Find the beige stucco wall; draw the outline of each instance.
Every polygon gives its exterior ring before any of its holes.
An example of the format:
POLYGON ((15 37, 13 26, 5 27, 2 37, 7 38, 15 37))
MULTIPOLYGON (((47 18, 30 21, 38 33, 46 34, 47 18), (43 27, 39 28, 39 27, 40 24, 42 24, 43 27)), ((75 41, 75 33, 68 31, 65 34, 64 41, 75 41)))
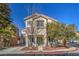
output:
POLYGON ((27 24, 28 21, 32 21, 32 18, 29 19, 24 21, 25 25, 25 29, 26 28, 31 26, 27 24))
POLYGON ((34 31, 35 31, 37 35, 46 35, 46 19, 45 19, 41 17, 40 17, 36 19, 35 19, 33 23, 34 27, 34 31), (40 29, 37 29, 37 25, 36 24, 37 20, 44 20, 44 28, 40 29))
MULTIPOLYGON (((26 28, 25 26, 26 30, 28 26, 29 27, 33 26, 34 31, 34 35, 37 41, 37 36, 39 35, 43 35, 44 39, 44 46, 46 46, 47 40, 47 33, 46 28, 47 26, 46 25, 48 21, 49 23, 54 22, 53 20, 43 17, 39 16, 41 17, 36 16, 31 18, 30 18, 26 20, 25 19, 25 24, 26 28), (40 29, 37 29, 37 20, 44 20, 44 28, 40 29), (28 21, 32 21, 33 22, 32 25, 28 25, 27 23, 28 21)), ((29 34, 26 33, 25 36, 26 42, 26 46, 28 46, 28 39, 29 41, 28 36, 29 34)), ((31 34, 30 33, 30 35, 31 35, 31 34)))
POLYGON ((33 21, 33 24, 32 25, 34 29, 34 33, 38 35, 46 35, 46 25, 47 23, 45 18, 40 17, 35 19, 31 18, 25 21, 25 24, 26 28, 29 27, 31 27, 31 25, 28 25, 27 22, 29 21, 33 21), (44 28, 42 29, 37 29, 37 25, 36 24, 37 20, 44 20, 44 28))

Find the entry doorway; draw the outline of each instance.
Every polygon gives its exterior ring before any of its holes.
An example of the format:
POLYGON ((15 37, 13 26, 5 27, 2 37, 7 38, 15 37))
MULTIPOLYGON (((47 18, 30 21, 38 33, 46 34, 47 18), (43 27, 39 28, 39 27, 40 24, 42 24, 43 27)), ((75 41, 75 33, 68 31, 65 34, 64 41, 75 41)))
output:
POLYGON ((32 47, 34 43, 34 37, 32 36, 27 37, 29 38, 29 42, 27 43, 29 43, 29 47, 32 47))
POLYGON ((44 44, 44 40, 43 36, 38 36, 37 39, 37 45, 39 46, 44 44))

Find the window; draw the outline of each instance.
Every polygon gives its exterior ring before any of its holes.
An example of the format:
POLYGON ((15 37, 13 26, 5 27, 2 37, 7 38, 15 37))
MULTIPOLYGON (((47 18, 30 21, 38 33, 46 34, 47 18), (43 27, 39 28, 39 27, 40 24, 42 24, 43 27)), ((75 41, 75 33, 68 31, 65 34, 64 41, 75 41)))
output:
POLYGON ((30 25, 32 24, 32 21, 27 21, 27 24, 30 25))
POLYGON ((39 29, 40 28, 44 28, 44 21, 42 20, 37 20, 37 28, 39 29))

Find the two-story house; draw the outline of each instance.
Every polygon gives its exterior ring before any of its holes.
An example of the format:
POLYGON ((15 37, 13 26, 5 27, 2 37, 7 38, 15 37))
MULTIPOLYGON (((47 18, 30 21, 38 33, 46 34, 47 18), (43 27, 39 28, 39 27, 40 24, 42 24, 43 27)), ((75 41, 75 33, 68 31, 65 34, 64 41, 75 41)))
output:
POLYGON ((26 42, 26 47, 32 46, 37 47, 35 46, 41 45, 46 46, 47 44, 47 23, 50 22, 58 22, 56 20, 42 14, 34 13, 36 14, 32 14, 32 15, 25 18, 24 17, 25 26, 26 26, 24 30, 21 32, 26 33, 24 35, 26 42))

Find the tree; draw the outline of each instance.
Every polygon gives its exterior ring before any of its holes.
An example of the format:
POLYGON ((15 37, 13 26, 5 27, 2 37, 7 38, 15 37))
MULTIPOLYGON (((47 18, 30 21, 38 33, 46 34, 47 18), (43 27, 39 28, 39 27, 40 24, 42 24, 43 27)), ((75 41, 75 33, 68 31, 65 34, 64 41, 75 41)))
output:
POLYGON ((66 26, 66 34, 65 35, 68 40, 76 39, 76 33, 77 27, 73 24, 69 24, 71 25, 66 26))
MULTIPOLYGON (((62 46, 63 46, 67 47, 66 46, 67 41, 76 37, 76 31, 77 29, 75 25, 73 24, 67 25, 62 23, 58 23, 54 22, 56 23, 52 22, 53 23, 48 23, 47 27, 48 29, 47 33, 48 31, 48 38, 50 42, 57 41, 61 40, 62 42, 62 46)), ((52 43, 51 44, 52 46, 52 43)))
POLYGON ((17 33, 16 29, 15 31, 16 27, 16 26, 12 24, 12 22, 10 16, 10 10, 8 4, 2 3, 4 4, 0 4, 0 36, 1 40, 0 38, 1 41, 0 42, 5 44, 1 44, 4 46, 2 47, 6 47, 10 46, 10 41, 12 41, 13 37, 16 37, 17 33))
POLYGON ((53 21, 52 23, 48 23, 47 25, 47 29, 48 35, 47 33, 48 38, 48 42, 49 40, 51 47, 53 43, 54 42, 58 39, 58 34, 59 28, 58 30, 59 26, 59 23, 54 22, 56 23, 54 23, 53 21))

